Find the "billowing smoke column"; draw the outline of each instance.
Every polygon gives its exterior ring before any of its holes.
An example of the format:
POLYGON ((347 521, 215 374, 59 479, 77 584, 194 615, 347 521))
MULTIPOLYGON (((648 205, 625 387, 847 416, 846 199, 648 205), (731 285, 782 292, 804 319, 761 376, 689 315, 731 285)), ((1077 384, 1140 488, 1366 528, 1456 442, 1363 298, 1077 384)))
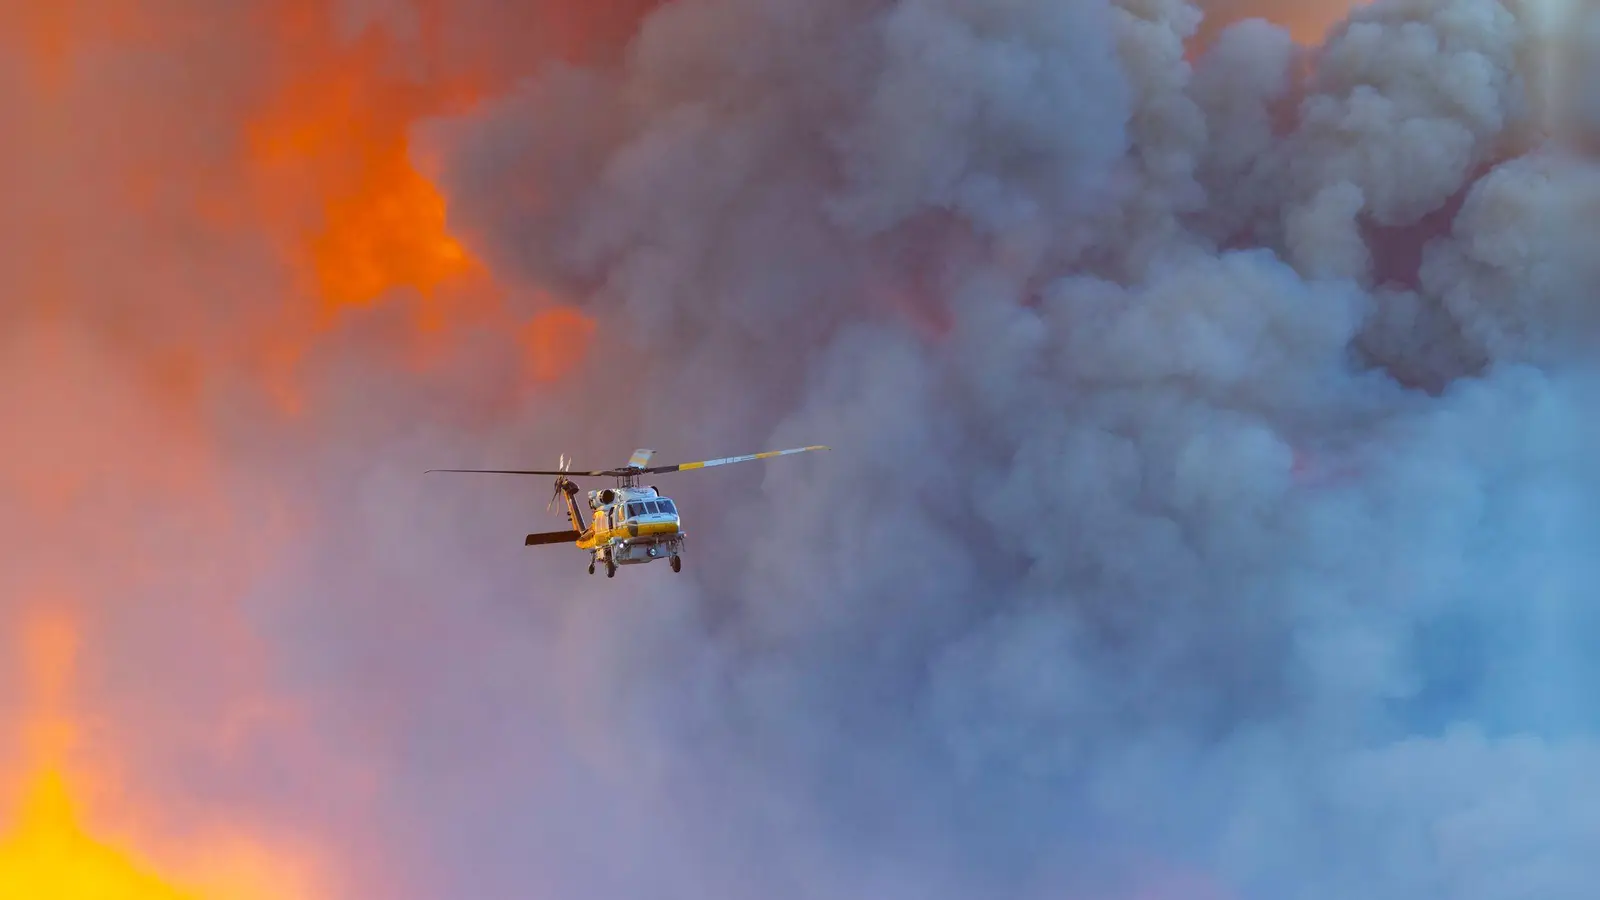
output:
MULTIPOLYGON (((680 455, 826 440, 831 456, 673 482, 692 528, 690 566, 678 580, 646 569, 592 588, 558 552, 513 567, 559 589, 535 605, 571 629, 561 685, 535 679, 502 700, 503 733, 549 781, 490 813, 469 786, 445 799, 494 819, 440 854, 495 861, 474 895, 798 897, 1577 898, 1600 882, 1600 823, 1580 800, 1600 768, 1593 707, 1599 434, 1593 426, 1597 169, 1583 156, 1539 140, 1519 11, 1493 0, 1383 0, 1357 10, 1309 54, 1278 27, 1247 20, 1221 31, 1192 66, 1184 53, 1202 15, 1186 2, 678 1, 651 14, 616 67, 551 69, 485 110, 431 127, 455 228, 506 278, 577 301, 603 324, 583 379, 586 396, 520 427, 540 450, 618 455, 642 441, 680 455)), ((512 530, 493 488, 455 481, 383 499, 385 520, 448 496, 474 542, 512 530)), ((530 604, 458 549, 435 557, 441 582, 505 611, 530 604)), ((510 459, 508 442, 449 463, 510 459)))

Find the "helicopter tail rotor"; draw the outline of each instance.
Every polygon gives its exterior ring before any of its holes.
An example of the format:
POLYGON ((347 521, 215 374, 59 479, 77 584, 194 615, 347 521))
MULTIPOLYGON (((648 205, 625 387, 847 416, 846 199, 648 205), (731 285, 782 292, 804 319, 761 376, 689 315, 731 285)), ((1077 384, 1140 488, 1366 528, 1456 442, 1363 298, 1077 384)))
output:
POLYGON ((554 503, 559 499, 564 488, 571 483, 566 477, 566 473, 570 470, 571 460, 564 453, 560 455, 557 470, 557 474, 551 498, 547 505, 547 513, 553 512, 554 503))
POLYGON ((574 499, 580 491, 579 486, 567 477, 572 460, 562 453, 556 470, 552 496, 547 506, 547 512, 553 511, 554 504, 559 500, 565 504, 564 512, 572 528, 577 532, 584 532, 587 527, 574 499))

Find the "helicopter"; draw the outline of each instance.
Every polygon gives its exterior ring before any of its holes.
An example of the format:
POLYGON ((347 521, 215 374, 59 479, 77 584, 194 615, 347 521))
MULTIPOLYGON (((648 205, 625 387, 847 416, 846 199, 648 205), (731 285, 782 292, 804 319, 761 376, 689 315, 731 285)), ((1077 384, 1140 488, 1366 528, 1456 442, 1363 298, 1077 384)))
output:
POLYGON ((554 487, 547 513, 558 499, 564 499, 570 530, 528 534, 523 546, 541 546, 570 542, 590 555, 588 573, 594 575, 597 564, 604 564, 608 578, 615 577, 618 566, 644 564, 666 557, 674 573, 681 572, 681 557, 685 536, 676 504, 651 485, 641 485, 640 476, 706 468, 832 448, 821 445, 794 448, 656 467, 648 466, 656 451, 642 448, 635 451, 624 467, 603 470, 571 472, 569 459, 562 454, 555 470, 431 469, 425 473, 462 473, 555 476, 554 487), (594 517, 587 524, 576 499, 581 490, 568 476, 615 478, 616 487, 587 491, 587 504, 594 517))

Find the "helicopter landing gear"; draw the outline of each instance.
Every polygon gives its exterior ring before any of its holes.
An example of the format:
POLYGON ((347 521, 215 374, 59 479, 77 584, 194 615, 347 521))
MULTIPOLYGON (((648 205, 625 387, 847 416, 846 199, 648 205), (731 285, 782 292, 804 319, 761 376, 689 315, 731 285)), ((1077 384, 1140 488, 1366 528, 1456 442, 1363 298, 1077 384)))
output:
POLYGON ((675 554, 670 557, 670 563, 672 571, 675 573, 681 572, 682 565, 680 556, 675 554))
POLYGON ((588 574, 592 576, 595 572, 596 566, 594 560, 592 559, 588 567, 588 574))
POLYGON ((617 566, 615 562, 609 558, 606 560, 607 578, 614 578, 617 570, 617 566))

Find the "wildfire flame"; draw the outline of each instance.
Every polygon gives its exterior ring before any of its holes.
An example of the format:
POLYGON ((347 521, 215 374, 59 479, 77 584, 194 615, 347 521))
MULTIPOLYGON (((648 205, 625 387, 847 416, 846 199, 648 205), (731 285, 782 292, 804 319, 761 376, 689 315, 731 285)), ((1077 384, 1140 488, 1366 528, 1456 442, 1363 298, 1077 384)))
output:
POLYGON ((77 647, 76 632, 70 619, 56 613, 38 617, 24 635, 34 713, 28 727, 29 771, 20 790, 21 801, 9 832, 0 838, 0 900, 200 900, 261 900, 312 896, 306 886, 291 884, 280 866, 264 866, 265 857, 253 849, 240 854, 231 850, 216 857, 230 860, 222 872, 192 873, 181 879, 166 874, 112 842, 96 838, 90 830, 84 806, 74 794, 74 781, 88 777, 72 771, 70 760, 79 734, 67 701, 77 647))
POLYGON ((446 200, 411 164, 407 129, 415 119, 456 108, 474 95, 470 85, 417 82, 391 72, 398 50, 382 31, 371 31, 352 44, 342 45, 328 32, 332 24, 310 3, 290 8, 281 27, 299 44, 310 41, 306 64, 249 127, 254 160, 268 172, 310 187, 321 200, 321 220, 300 235, 316 276, 316 291, 329 308, 371 303, 395 288, 412 288, 430 296, 444 282, 481 270, 476 261, 446 227, 446 200))
MULTIPOLYGON (((556 302, 528 317, 508 308, 507 293, 482 261, 449 228, 447 198, 416 166, 408 129, 423 118, 459 112, 505 86, 478 71, 452 72, 428 51, 429 41, 406 45, 375 23, 350 41, 336 34, 334 12, 324 0, 299 0, 283 5, 275 21, 283 46, 294 48, 294 73, 246 125, 257 214, 276 225, 286 249, 305 275, 304 292, 319 303, 306 329, 273 339, 261 354, 284 411, 295 412, 305 404, 289 373, 317 335, 335 327, 342 313, 408 296, 421 299, 414 320, 418 339, 448 340, 449 329, 488 322, 521 346, 532 383, 551 381, 574 369, 583 357, 594 324, 577 308, 556 302)), ((428 5, 424 23, 441 29, 444 8, 428 5)), ((418 352, 418 368, 425 368, 429 354, 418 352)))
MULTIPOLYGON (((0 506, 17 514, 2 524, 49 534, 52 549, 101 535, 95 564, 78 568, 66 553, 18 553, 5 587, 26 583, 41 612, 21 639, 28 663, 26 745, 0 799, 0 900, 280 900, 324 895, 300 867, 329 862, 260 835, 244 809, 179 841, 154 816, 172 811, 156 798, 114 788, 119 747, 94 722, 119 718, 121 695, 95 695, 79 709, 72 688, 81 635, 112 644, 120 594, 167 586, 173 558, 117 549, 151 532, 134 498, 157 496, 187 532, 234 536, 247 526, 232 519, 227 444, 212 413, 218 383, 243 375, 292 413, 316 402, 295 376, 305 357, 354 318, 386 306, 415 310, 415 340, 449 343, 468 325, 491 333, 523 361, 527 388, 566 377, 581 363, 595 323, 559 298, 521 305, 450 226, 448 198, 414 161, 409 129, 420 119, 454 112, 509 86, 464 63, 444 66, 427 46, 448 12, 429 1, 419 35, 395 36, 379 22, 354 35, 342 33, 333 0, 283 0, 176 23, 162 6, 100 0, 89 4, 0 4, 0 50, 14 50, 27 83, 0 86, 29 92, 17 140, 0 149, 0 174, 32 187, 20 209, 48 208, 17 235, 28 263, 0 273, 18 278, 22 327, 4 330, 17 388, 4 396, 0 506), (83 179, 70 162, 82 137, 68 122, 97 117, 104 103, 139 112, 171 110, 159 86, 99 82, 105 70, 158 57, 204 67, 215 60, 184 56, 236 40, 258 54, 228 101, 195 113, 195 145, 217 154, 189 173, 184 140, 107 145, 83 179), (210 260, 168 254, 204 230, 251 263, 211 279, 210 260), (234 301, 216 296, 217 284, 268 298, 251 325, 236 327, 209 313, 234 301), (193 34, 200 27, 238 28, 245 21, 264 34, 193 34), (37 584, 69 585, 70 600, 32 590, 37 584), (94 499, 109 486, 127 490, 114 503, 94 499), (136 283, 105 273, 103 263, 131 271, 136 283)), ((211 638, 264 650, 236 611, 218 606, 247 584, 272 527, 252 513, 248 540, 237 541, 203 591, 177 592, 162 614, 211 638)), ((224 725, 255 711, 257 667, 226 663, 224 725)), ((179 750, 194 737, 156 733, 179 750)))

